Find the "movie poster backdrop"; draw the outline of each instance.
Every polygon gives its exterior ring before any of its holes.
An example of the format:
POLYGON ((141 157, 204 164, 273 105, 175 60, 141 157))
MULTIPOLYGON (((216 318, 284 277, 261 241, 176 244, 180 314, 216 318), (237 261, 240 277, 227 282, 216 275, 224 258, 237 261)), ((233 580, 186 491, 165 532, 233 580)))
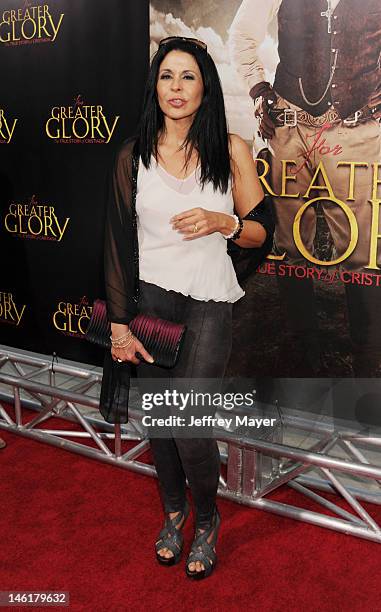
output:
POLYGON ((381 170, 379 110, 380 102, 381 5, 377 0, 239 0, 150 0, 151 54, 157 49, 158 41, 165 36, 180 35, 203 39, 216 63, 223 87, 229 130, 242 136, 252 149, 263 188, 273 196, 276 230, 272 253, 245 286, 246 295, 235 305, 233 354, 227 372, 233 376, 312 377, 379 377, 381 373, 381 266, 380 232, 381 170), (261 115, 270 105, 262 102, 268 92, 274 95, 272 108, 278 111, 280 124, 271 138, 266 137, 261 129, 261 115), (265 87, 265 93, 254 101, 255 94, 265 87))
POLYGON ((95 297, 104 297, 102 258, 106 182, 114 151, 122 141, 133 133, 138 121, 149 60, 149 6, 147 0, 100 0, 56 0, 45 2, 2 0, 0 11, 0 208, 1 220, 0 239, 1 259, 0 292, 0 342, 4 344, 88 363, 102 364, 103 352, 82 339, 95 297))

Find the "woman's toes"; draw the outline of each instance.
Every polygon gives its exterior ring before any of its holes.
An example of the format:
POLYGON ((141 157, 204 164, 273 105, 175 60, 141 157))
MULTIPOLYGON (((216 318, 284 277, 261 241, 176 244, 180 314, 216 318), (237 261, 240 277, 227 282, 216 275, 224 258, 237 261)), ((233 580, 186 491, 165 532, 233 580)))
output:
POLYGON ((203 570, 204 568, 203 564, 199 561, 195 562, 193 562, 189 563, 188 568, 189 566, 189 571, 193 572, 197 571, 198 572, 203 570))

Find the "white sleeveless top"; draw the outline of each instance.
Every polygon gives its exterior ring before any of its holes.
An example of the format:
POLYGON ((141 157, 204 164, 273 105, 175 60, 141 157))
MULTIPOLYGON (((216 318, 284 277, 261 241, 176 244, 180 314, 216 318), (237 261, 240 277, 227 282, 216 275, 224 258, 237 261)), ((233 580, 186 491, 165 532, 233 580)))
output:
POLYGON ((238 283, 232 260, 227 251, 227 241, 219 231, 189 241, 183 240, 184 234, 172 229, 171 217, 183 211, 196 207, 232 214, 234 213, 234 203, 231 192, 231 182, 226 194, 214 191, 212 183, 207 183, 202 192, 199 180, 201 171, 198 167, 187 179, 179 179, 171 175, 152 158, 151 166, 148 171, 140 160, 137 184, 136 208, 139 249, 139 278, 168 290, 173 290, 198 300, 207 300, 234 302, 240 299, 245 293, 238 283))

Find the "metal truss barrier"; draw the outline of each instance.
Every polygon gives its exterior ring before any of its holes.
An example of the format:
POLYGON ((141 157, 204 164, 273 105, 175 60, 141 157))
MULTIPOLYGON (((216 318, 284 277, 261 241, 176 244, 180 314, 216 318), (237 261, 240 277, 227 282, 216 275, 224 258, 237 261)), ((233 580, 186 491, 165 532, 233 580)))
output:
MULTIPOLYGON (((381 542, 381 528, 359 501, 381 504, 381 467, 371 463, 366 455, 366 451, 379 452, 381 447, 381 437, 362 436, 350 429, 335 430, 329 425, 322 423, 311 423, 308 419, 284 416, 284 428, 292 428, 313 435, 316 439, 310 448, 304 449, 283 443, 281 429, 272 439, 247 437, 223 430, 217 434, 222 463, 226 465, 226 477, 221 475, 218 495, 236 502, 376 542, 381 542), (285 484, 319 504, 335 516, 267 499, 268 494, 285 484), (337 494, 348 503, 348 510, 320 495, 316 490, 337 494), (341 451, 341 457, 330 454, 334 448, 341 451), (366 483, 367 487, 359 489, 359 483, 366 483)), ((27 437, 146 475, 157 475, 154 466, 138 460, 149 447, 146 431, 141 422, 142 412, 131 408, 129 424, 112 426, 99 418, 98 403, 101 373, 94 370, 62 364, 53 364, 49 360, 14 351, 0 349, 0 429, 27 437), (75 425, 77 429, 46 429, 47 420, 58 417, 75 425), (122 453, 122 439, 137 442, 126 452, 122 453), (30 410, 24 416, 24 408, 35 410, 37 415, 30 419, 30 410)))

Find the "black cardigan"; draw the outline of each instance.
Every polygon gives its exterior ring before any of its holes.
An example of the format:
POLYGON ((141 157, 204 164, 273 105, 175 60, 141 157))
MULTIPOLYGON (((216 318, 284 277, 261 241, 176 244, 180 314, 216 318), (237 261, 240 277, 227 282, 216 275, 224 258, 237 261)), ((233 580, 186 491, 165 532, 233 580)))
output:
MULTIPOLYGON (((139 165, 139 142, 137 138, 130 138, 124 142, 116 153, 108 186, 108 197, 105 228, 104 261, 106 300, 108 318, 110 322, 127 324, 136 316, 139 296, 139 258, 136 207, 137 180, 139 165)), ((126 423, 128 419, 128 400, 130 377, 133 373, 133 364, 126 362, 119 364, 112 360, 110 350, 106 349, 100 404, 100 410, 106 421, 113 423, 126 423)), ((227 250, 232 259, 239 284, 245 281, 251 273, 255 272, 272 248, 274 225, 270 196, 265 196, 243 219, 258 221, 266 229, 266 240, 260 248, 243 248, 228 240, 227 250)))

